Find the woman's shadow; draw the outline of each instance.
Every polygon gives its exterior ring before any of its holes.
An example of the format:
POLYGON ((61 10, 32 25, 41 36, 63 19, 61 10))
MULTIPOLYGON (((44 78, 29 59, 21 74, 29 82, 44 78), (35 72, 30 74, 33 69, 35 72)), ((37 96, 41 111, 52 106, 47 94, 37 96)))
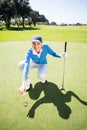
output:
POLYGON ((31 108, 28 113, 27 116, 31 118, 34 118, 35 114, 35 110, 41 105, 44 103, 53 103, 55 107, 56 107, 58 112, 60 116, 61 117, 65 119, 68 119, 69 118, 72 111, 71 112, 71 108, 65 103, 72 101, 71 100, 72 95, 74 97, 80 102, 85 105, 87 105, 87 102, 84 101, 79 98, 74 92, 70 91, 66 92, 66 94, 64 94, 61 92, 56 84, 49 82, 45 81, 47 82, 43 84, 40 82, 36 83, 33 89, 32 86, 28 93, 30 98, 34 100, 36 100, 37 100, 32 107, 31 108), (44 98, 43 96, 42 98, 38 100, 36 99, 38 99, 42 91, 44 92, 44 98))

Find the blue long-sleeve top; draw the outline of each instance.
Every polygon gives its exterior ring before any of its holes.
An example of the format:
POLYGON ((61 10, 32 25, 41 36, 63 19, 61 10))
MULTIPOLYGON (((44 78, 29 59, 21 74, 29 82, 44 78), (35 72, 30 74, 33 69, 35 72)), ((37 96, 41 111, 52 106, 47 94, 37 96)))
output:
POLYGON ((47 57, 46 59, 47 54, 49 54, 55 57, 61 58, 61 55, 57 53, 48 46, 50 45, 44 44, 43 43, 42 50, 40 56, 37 55, 33 53, 33 48, 28 49, 27 53, 26 54, 25 61, 24 72, 23 70, 22 80, 26 80, 27 76, 28 76, 29 68, 30 59, 32 59, 33 62, 37 64, 47 64, 47 57))

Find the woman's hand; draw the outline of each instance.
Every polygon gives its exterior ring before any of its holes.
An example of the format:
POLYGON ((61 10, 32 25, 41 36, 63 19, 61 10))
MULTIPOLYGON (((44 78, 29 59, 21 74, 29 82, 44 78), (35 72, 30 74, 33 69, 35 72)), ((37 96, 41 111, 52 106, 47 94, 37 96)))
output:
POLYGON ((62 58, 67 58, 67 52, 65 52, 62 54, 62 58))

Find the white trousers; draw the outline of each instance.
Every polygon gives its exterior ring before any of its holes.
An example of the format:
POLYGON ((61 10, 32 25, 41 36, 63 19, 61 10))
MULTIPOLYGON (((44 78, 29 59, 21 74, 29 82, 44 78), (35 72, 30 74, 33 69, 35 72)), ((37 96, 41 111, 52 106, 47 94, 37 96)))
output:
MULTIPOLYGON (((34 63, 31 59, 30 61, 29 70, 32 68, 37 68, 38 69, 37 73, 38 77, 41 81, 43 83, 45 83, 46 79, 47 69, 47 64, 38 64, 34 63)), ((25 64, 25 60, 23 60, 19 62, 19 66, 18 64, 20 70, 23 71, 25 64)))

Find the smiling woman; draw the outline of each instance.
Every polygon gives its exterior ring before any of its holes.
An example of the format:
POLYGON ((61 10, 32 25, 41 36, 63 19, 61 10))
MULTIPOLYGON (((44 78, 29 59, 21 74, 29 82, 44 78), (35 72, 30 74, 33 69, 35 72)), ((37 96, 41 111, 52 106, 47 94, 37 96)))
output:
POLYGON ((30 89, 31 86, 29 85, 31 84, 30 79, 30 74, 28 78, 28 73, 31 68, 37 68, 38 72, 37 73, 39 80, 40 78, 41 83, 45 83, 46 82, 47 68, 48 67, 47 56, 48 54, 57 58, 64 58, 66 57, 65 52, 63 55, 59 54, 52 49, 51 49, 49 45, 46 44, 42 44, 44 43, 41 41, 43 41, 41 36, 37 35, 34 35, 32 39, 32 48, 28 49, 24 62, 19 63, 19 69, 20 67, 22 68, 21 66, 23 66, 23 71, 22 80, 22 85, 19 89, 19 91, 21 94, 25 94, 26 91, 30 89), (28 85, 27 83, 28 81, 28 85))
POLYGON ((38 42, 34 42, 33 41, 32 46, 37 54, 39 54, 42 47, 42 46, 43 45, 38 42))
POLYGON ((32 46, 34 50, 37 54, 40 54, 40 52, 42 48, 42 37, 38 36, 34 36, 32 40, 32 46))

